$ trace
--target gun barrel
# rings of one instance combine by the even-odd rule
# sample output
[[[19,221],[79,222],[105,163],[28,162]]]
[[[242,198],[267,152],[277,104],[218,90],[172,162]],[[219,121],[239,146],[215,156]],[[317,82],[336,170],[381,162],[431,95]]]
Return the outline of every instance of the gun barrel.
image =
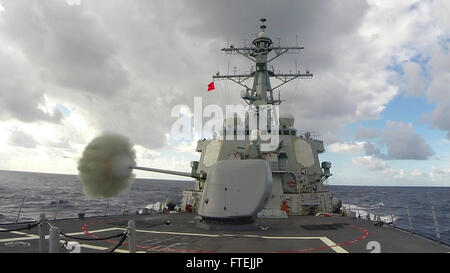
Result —
[[[205,179],[206,175],[204,174],[200,174],[200,175],[184,172],[182,172],[167,170],[152,168],[142,167],[136,166],[130,167],[134,169],[135,169],[148,171],[162,173],[180,176],[182,176],[194,178]]]

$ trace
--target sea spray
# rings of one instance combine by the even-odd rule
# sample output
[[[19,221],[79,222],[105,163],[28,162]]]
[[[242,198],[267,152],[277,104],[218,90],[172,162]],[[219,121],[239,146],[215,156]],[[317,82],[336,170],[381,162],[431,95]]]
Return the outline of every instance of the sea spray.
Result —
[[[135,175],[132,172],[131,166],[135,166],[135,161],[136,155],[131,143],[126,137],[117,134],[109,133],[105,133],[93,139],[86,147],[78,163],[79,176],[82,183],[84,193],[90,198],[98,198],[96,197],[110,198],[116,196],[123,191],[129,188],[135,179]]]

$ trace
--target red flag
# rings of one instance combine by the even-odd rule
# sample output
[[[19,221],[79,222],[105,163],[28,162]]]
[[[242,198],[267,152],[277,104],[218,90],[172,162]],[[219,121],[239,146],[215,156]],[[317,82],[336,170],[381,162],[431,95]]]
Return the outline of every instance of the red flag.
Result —
[[[215,89],[214,82],[211,82],[208,86],[208,92],[214,90]]]

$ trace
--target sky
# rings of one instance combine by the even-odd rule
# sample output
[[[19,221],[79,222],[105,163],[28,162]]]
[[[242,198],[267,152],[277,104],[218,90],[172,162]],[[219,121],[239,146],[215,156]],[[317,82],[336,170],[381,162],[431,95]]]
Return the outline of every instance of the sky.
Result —
[[[445,0],[401,1],[376,0],[320,1],[176,1],[50,0],[44,1],[0,0],[0,169],[7,170],[76,174],[78,160],[89,141],[103,132],[114,132],[127,136],[135,145],[138,165],[190,172],[189,162],[200,157],[195,151],[197,139],[210,136],[195,131],[192,138],[179,139],[172,134],[171,127],[177,119],[171,114],[175,106],[184,105],[192,111],[195,97],[201,97],[204,105],[242,104],[240,97],[241,87],[230,82],[216,81],[216,91],[206,92],[214,73],[246,73],[252,65],[246,58],[223,53],[219,49],[231,44],[238,46],[248,45],[259,31],[259,18],[267,18],[266,34],[280,46],[299,45],[306,47],[300,54],[287,54],[272,62],[276,71],[286,72],[311,70],[314,79],[294,81],[280,88],[282,103],[280,112],[293,114],[298,130],[317,132],[324,141],[326,152],[320,155],[321,161],[332,161],[330,185],[414,186],[450,186],[450,18],[447,13],[450,8],[450,2]],[[168,175],[138,172],[137,177],[148,178],[179,179]]]

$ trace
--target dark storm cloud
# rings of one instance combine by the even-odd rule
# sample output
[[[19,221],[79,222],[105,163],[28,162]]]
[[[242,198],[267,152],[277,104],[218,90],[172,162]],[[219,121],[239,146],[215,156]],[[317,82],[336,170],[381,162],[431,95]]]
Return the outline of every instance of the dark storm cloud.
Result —
[[[435,154],[433,150],[419,134],[415,133],[411,124],[405,124],[401,122],[395,122],[389,121],[385,130],[382,136],[382,143],[387,146],[387,153],[385,154],[380,151],[381,150],[369,142],[364,144],[364,149],[367,155],[389,160],[400,160],[404,159],[421,160],[426,160]]]
[[[2,97],[0,101],[0,119],[6,119],[13,118],[25,122],[45,121],[55,123],[59,122],[62,118],[62,114],[59,110],[55,108],[52,113],[48,113],[38,108],[38,103],[43,101],[42,93],[29,87],[25,87],[18,85],[11,87],[11,90],[0,83],[0,93]],[[10,92],[7,91],[14,91],[14,93]],[[28,94],[24,97],[22,96]]]
[[[265,1],[190,1],[186,5],[186,11],[192,18],[193,23],[185,25],[185,29],[190,33],[199,37],[215,37],[231,39],[236,39],[235,43],[242,43],[241,39],[248,38],[253,39],[259,31],[259,19],[263,17],[267,19],[267,32],[277,44],[277,38],[281,38],[285,42],[289,41],[294,42],[297,33],[302,42],[317,46],[326,45],[341,37],[343,33],[355,30],[369,6],[363,1],[356,0],[337,3],[333,1]]]
[[[170,116],[171,108],[178,104],[187,104],[193,111],[193,96],[201,96],[206,104],[243,103],[239,96],[240,87],[230,82],[215,92],[207,93],[206,88],[217,68],[226,73],[228,58],[231,66],[237,65],[240,72],[248,70],[252,64],[242,58],[228,57],[219,50],[229,41],[239,46],[246,38],[248,45],[259,31],[259,18],[267,17],[267,33],[277,44],[279,36],[282,45],[296,45],[296,36],[305,50],[299,55],[285,55],[274,61],[275,69],[284,72],[295,69],[294,62],[298,60],[298,69],[305,71],[308,66],[315,75],[314,79],[297,84],[291,83],[280,89],[282,99],[287,100],[282,106],[282,112],[291,112],[296,118],[296,126],[302,129],[317,131],[330,136],[344,125],[357,120],[376,117],[396,92],[373,75],[383,75],[384,64],[373,64],[380,59],[370,55],[374,48],[356,34],[369,8],[364,1],[203,1],[81,1],[81,6],[69,6],[63,1],[48,1],[15,1],[6,3],[1,28],[8,40],[22,51],[33,67],[39,82],[46,86],[45,93],[83,108],[100,131],[112,131],[127,135],[136,143],[149,148],[159,148],[167,144],[166,135],[175,119]],[[351,82],[356,78],[365,85]],[[56,85],[63,88],[50,88]]]
[[[32,76],[29,72],[30,67],[22,63],[20,58],[16,59],[12,57],[18,53],[9,49],[3,49],[0,44],[0,119],[4,120],[12,118],[25,122],[44,121],[56,123],[60,121],[62,117],[62,113],[56,108],[49,113],[40,108],[45,102],[43,89],[33,85],[29,80]]]
[[[65,1],[51,0],[47,1],[11,1],[4,4],[5,10],[2,15],[4,22],[1,26],[2,31],[6,34],[10,41],[20,47],[30,60],[42,70],[45,77],[54,81],[65,87],[77,89],[108,96],[127,86],[128,80],[126,72],[122,66],[114,57],[115,52],[114,43],[110,38],[107,30],[95,15],[84,10],[80,7],[69,6]]]
[[[324,134],[360,117],[374,117],[374,107],[369,106],[367,110],[362,108],[358,109],[358,105],[361,100],[374,101],[374,95],[369,95],[366,90],[351,90],[345,76],[340,73],[351,70],[369,70],[364,67],[347,67],[347,60],[338,60],[344,56],[351,56],[356,57],[367,49],[359,45],[359,41],[349,37],[359,28],[368,8],[368,4],[363,1],[347,1],[343,2],[327,1],[234,1],[230,2],[220,1],[193,1],[186,5],[186,11],[181,18],[192,16],[192,21],[182,25],[186,32],[200,39],[216,39],[227,40],[237,46],[243,45],[245,38],[248,45],[259,31],[259,18],[263,17],[267,18],[267,32],[276,45],[281,37],[281,45],[296,45],[296,35],[299,41],[299,45],[305,46],[305,50],[299,55],[286,54],[273,62],[275,69],[285,73],[295,69],[295,59],[299,68],[304,72],[307,67],[316,75],[311,81],[296,84],[292,83],[281,88],[281,98],[287,101],[282,105],[282,111],[293,113],[297,120],[296,124],[304,128],[320,131]],[[251,64],[239,62],[238,66],[240,70],[248,70]],[[369,83],[367,88],[376,91],[379,87],[373,86]],[[377,96],[383,97],[384,93]]]

